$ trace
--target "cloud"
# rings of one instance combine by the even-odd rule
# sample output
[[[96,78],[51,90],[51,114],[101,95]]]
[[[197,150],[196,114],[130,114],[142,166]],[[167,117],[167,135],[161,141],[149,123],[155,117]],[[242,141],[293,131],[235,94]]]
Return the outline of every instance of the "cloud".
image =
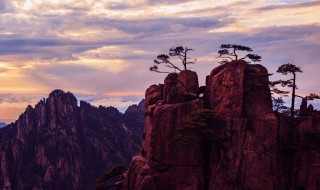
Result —
[[[0,69],[0,74],[3,73],[7,72],[8,70],[9,69],[1,68]]]
[[[62,76],[62,75],[66,76],[80,74],[85,74],[89,72],[94,71],[94,69],[88,66],[79,65],[73,64],[65,64],[59,65],[55,64],[57,65],[50,65],[50,67],[48,66],[41,66],[43,67],[43,71],[49,74]],[[39,68],[38,71],[40,70]]]
[[[41,99],[48,97],[48,94],[11,94],[5,93],[7,94],[0,93],[0,122],[13,122],[17,119],[19,115],[23,113],[28,104],[34,107]],[[123,113],[130,105],[137,104],[142,100],[142,96],[130,96],[116,97],[104,95],[85,94],[77,93],[75,95],[78,100],[78,105],[80,100],[88,102],[95,106],[100,106],[100,105],[108,107],[111,106],[115,107]]]
[[[261,7],[255,10],[260,11],[270,11],[280,9],[289,9],[306,8],[310,7],[319,6],[320,4],[320,2],[318,1],[308,1],[308,2],[290,3],[286,4],[270,5]]]
[[[204,85],[206,76],[214,67],[219,65],[217,55],[218,47],[223,43],[232,43],[245,45],[250,47],[258,54],[262,56],[262,64],[268,68],[270,72],[275,74],[272,79],[284,77],[275,73],[277,67],[282,64],[289,62],[300,65],[305,73],[299,74],[299,93],[317,92],[319,77],[317,73],[319,62],[320,25],[318,9],[320,5],[318,1],[300,3],[285,1],[247,1],[223,0],[184,1],[178,0],[170,1],[164,0],[156,1],[150,0],[116,1],[112,0],[82,1],[69,0],[49,1],[40,0],[34,1],[0,1],[0,92],[20,95],[24,93],[46,95],[52,90],[57,88],[62,89],[86,96],[88,101],[98,103],[116,102],[121,104],[120,100],[115,101],[110,98],[121,98],[127,94],[127,102],[137,101],[133,95],[143,94],[146,88],[155,83],[162,83],[165,76],[160,74],[150,72],[148,68],[153,64],[153,60],[158,54],[167,53],[169,48],[180,45],[190,47],[195,50],[188,55],[199,60],[195,65],[191,65],[190,69],[197,71],[200,84]],[[26,107],[27,101],[17,101],[21,107]],[[6,94],[7,98],[12,99],[11,94]],[[179,60],[173,60],[176,64],[180,65]],[[109,100],[104,97],[109,95]]]
[[[97,18],[86,21],[86,26],[98,26],[102,27],[107,30],[116,29],[128,34],[139,34],[143,33],[147,36],[161,34],[171,33],[184,31],[188,31],[191,27],[200,28],[209,28],[220,27],[225,26],[233,22],[231,20],[219,21],[219,18],[200,18],[196,17],[186,18],[178,18],[158,17],[160,18],[148,19],[117,19]],[[178,31],[171,27],[175,25],[181,25],[181,29]]]
[[[33,60],[45,60],[49,61],[52,60],[56,61],[60,60],[74,60],[76,59],[73,54],[86,51],[92,49],[98,48],[98,47],[102,46],[101,42],[86,42],[73,40],[69,40],[57,38],[55,39],[0,39],[0,57],[2,54],[4,60],[8,60],[8,58],[6,59],[6,56],[14,56],[16,60],[24,61]]]
[[[126,3],[111,3],[110,5],[109,3],[106,7],[107,9],[116,10],[123,10],[127,9],[132,8],[132,6]]]
[[[214,18],[205,17],[203,18],[192,17],[188,18],[176,18],[162,17],[151,19],[114,19],[98,17],[89,17],[82,22],[78,20],[83,18],[85,14],[80,14],[79,18],[72,14],[65,15],[63,20],[58,16],[45,16],[31,21],[39,24],[41,26],[54,30],[50,32],[42,32],[37,26],[34,31],[27,21],[27,27],[26,31],[18,31],[18,34],[2,35],[2,40],[0,32],[0,55],[13,55],[17,58],[21,57],[24,60],[29,59],[33,60],[36,59],[49,60],[53,59],[58,60],[72,60],[76,58],[72,54],[82,53],[91,50],[101,48],[107,45],[129,45],[138,43],[144,39],[149,39],[153,36],[173,34],[182,35],[187,35],[192,30],[200,30],[214,28],[224,27],[233,22],[232,18],[221,21],[220,17]],[[138,56],[142,55],[133,55],[128,51],[126,57],[121,57],[124,59],[133,59]],[[36,36],[28,37],[28,31],[32,31]],[[6,25],[12,26],[11,22],[7,21]],[[95,36],[91,40],[90,36]],[[83,28],[89,28],[85,31]],[[108,54],[114,57],[116,56],[115,55]],[[22,26],[18,28],[26,28]],[[26,36],[22,36],[25,32]],[[111,35],[114,37],[106,37]]]
[[[78,101],[82,100],[83,101],[89,102],[91,104],[95,106],[100,106],[100,105],[108,107],[109,106],[115,107],[124,113],[125,111],[130,105],[137,104],[141,101],[143,96],[139,95],[141,96],[122,96],[118,97],[103,95],[94,95],[80,94],[76,94],[76,96],[78,99]]]
[[[191,0],[147,0],[146,2],[151,5],[160,4],[168,4],[172,5],[180,3],[185,3],[189,1],[193,1]]]
[[[14,10],[10,0],[0,0],[0,15],[1,13],[5,13],[12,12]]]

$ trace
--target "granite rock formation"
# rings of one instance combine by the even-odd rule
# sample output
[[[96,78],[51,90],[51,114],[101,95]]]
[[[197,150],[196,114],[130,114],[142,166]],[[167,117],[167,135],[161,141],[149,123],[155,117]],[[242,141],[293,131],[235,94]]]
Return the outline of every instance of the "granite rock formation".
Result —
[[[169,74],[162,85],[152,85],[146,92],[146,100],[154,100],[146,102],[147,108],[141,154],[134,156],[122,186],[122,190],[232,190],[236,189],[251,190],[294,190],[298,189],[311,190],[320,189],[320,115],[315,115],[304,117],[292,118],[273,113],[267,70],[262,65],[249,64],[242,60],[231,62],[215,68],[207,78],[204,97],[183,95],[179,91],[191,94],[178,84],[177,80],[183,76],[185,80],[183,86],[193,86],[191,92],[198,94],[198,80],[191,71]],[[174,139],[183,127],[182,123],[188,119],[192,112],[210,108],[218,116],[225,121],[225,125],[220,130],[216,139],[224,139],[220,143],[212,144],[209,152],[204,152],[204,143],[201,141],[186,145],[176,143]],[[205,161],[205,155],[209,155],[209,166]]]
[[[247,64],[244,60],[232,62],[220,66],[212,70],[211,74],[207,77],[205,98],[212,110],[224,117],[236,118],[241,117],[263,117],[273,112],[272,107],[271,95],[268,83],[268,72],[266,68],[260,65]]]
[[[66,93],[60,90],[56,90],[51,93],[47,99],[43,99],[34,107],[28,106],[25,112],[21,115],[17,121],[0,130],[0,189],[7,190],[12,190],[61,189],[70,190],[93,189],[95,185],[95,181],[101,173],[110,168],[115,164],[121,164],[128,165],[133,155],[139,152],[144,121],[145,106],[143,101],[138,105],[130,106],[124,114],[120,113],[116,108],[110,107],[95,107],[83,101],[80,101],[80,106],[77,105],[77,100],[74,95],[69,92]]]

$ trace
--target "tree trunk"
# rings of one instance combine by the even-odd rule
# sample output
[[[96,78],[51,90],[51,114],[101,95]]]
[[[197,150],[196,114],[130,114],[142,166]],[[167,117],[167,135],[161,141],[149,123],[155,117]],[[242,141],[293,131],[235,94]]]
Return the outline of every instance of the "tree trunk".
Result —
[[[293,77],[294,75],[293,82],[293,87],[292,94],[291,109],[291,116],[293,119],[294,115],[294,108],[295,98],[296,94],[295,96],[296,84],[296,76],[294,72],[293,73]]]
[[[187,70],[186,63],[187,65],[187,47],[184,53],[184,61],[183,59],[184,70]]]

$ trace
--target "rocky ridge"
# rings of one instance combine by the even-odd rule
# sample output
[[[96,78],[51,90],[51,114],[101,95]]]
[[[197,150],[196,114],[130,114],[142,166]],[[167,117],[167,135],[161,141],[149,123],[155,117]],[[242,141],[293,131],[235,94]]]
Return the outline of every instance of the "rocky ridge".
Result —
[[[96,107],[80,100],[80,106],[77,105],[77,100],[73,94],[69,92],[66,93],[60,90],[56,90],[51,93],[47,99],[43,99],[34,107],[28,106],[26,110],[15,123],[11,124],[4,128],[0,129],[0,189],[9,190],[64,189],[68,190],[93,189],[95,185],[95,181],[101,173],[110,168],[115,164],[121,164],[128,165],[133,155],[140,151],[141,136],[144,124],[144,100],[138,105],[130,106],[124,114],[120,113],[116,108],[100,106]]]
[[[172,73],[167,76],[163,84],[150,86],[146,91],[146,104],[147,108],[141,154],[134,157],[122,185],[122,190],[232,190],[236,189],[269,190],[294,190],[298,189],[305,190],[317,190],[320,186],[320,114],[313,114],[292,119],[273,112],[267,69],[260,65],[249,64],[244,61],[234,61],[215,68],[207,78],[205,87],[199,87],[197,73],[190,71],[183,71],[178,74]],[[210,151],[206,152],[204,141],[196,141],[191,144],[177,144],[175,139],[192,113],[205,109],[209,109],[225,122],[216,132],[215,140],[224,139],[218,143],[211,144]],[[217,124],[213,123],[213,128]]]

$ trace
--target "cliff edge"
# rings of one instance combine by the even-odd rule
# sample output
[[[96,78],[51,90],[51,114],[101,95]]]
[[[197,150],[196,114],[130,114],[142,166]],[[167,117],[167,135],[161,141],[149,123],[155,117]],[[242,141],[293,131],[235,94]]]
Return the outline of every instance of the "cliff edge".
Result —
[[[134,157],[129,168],[122,186],[122,190],[216,190],[251,189],[256,190],[307,189],[314,190],[320,187],[320,131],[320,115],[315,115],[293,119],[275,115],[273,111],[267,69],[260,65],[249,64],[244,61],[234,61],[213,69],[207,78],[205,87],[199,87],[197,73],[190,71],[183,71],[178,74],[172,73],[167,76],[163,84],[150,86],[146,91],[146,115],[141,154]],[[200,126],[212,127],[209,132],[203,131],[210,128],[199,128],[190,133],[193,138],[202,133],[202,138],[198,138],[190,143],[180,143],[175,139],[184,137],[189,141],[189,137],[181,135],[181,132],[189,127],[191,122],[191,127]],[[210,111],[220,120],[214,120],[207,126],[199,121],[208,115],[198,115],[199,122],[195,123],[191,118],[198,114],[209,113]]]

